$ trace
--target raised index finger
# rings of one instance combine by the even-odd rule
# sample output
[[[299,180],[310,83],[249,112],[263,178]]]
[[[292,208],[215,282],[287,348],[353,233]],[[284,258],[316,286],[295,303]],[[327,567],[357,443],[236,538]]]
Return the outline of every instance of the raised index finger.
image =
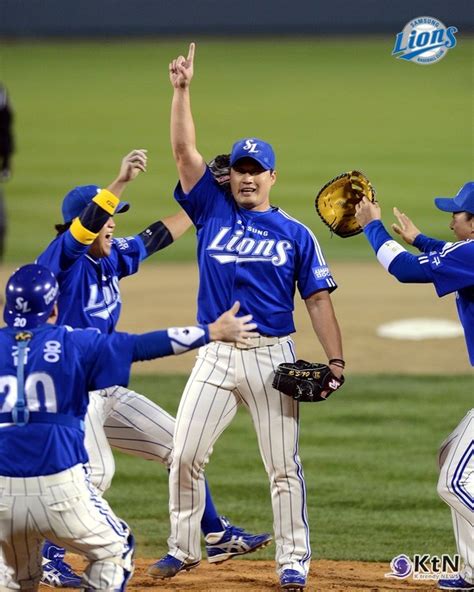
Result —
[[[189,46],[187,61],[193,63],[195,51],[195,43],[193,42],[191,42]]]

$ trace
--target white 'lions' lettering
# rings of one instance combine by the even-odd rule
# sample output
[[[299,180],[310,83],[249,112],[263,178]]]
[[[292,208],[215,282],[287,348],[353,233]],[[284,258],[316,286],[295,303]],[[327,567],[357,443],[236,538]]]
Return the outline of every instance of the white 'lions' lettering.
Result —
[[[233,262],[239,263],[244,262],[266,261],[271,263],[276,266],[284,265],[288,260],[287,252],[293,248],[291,242],[287,240],[261,239],[243,236],[244,232],[240,230],[235,231],[229,238],[230,227],[222,227],[207,248],[207,251],[224,251],[230,253],[238,253],[235,255],[222,255],[215,253],[210,253],[210,255],[222,264]]]
[[[112,311],[121,303],[121,298],[119,286],[119,280],[116,275],[108,280],[108,283],[102,286],[102,292],[103,298],[99,301],[99,289],[97,284],[92,284],[89,286],[90,290],[88,302],[84,310],[92,315],[103,319],[107,319]],[[103,277],[103,281],[107,281],[108,278]]]

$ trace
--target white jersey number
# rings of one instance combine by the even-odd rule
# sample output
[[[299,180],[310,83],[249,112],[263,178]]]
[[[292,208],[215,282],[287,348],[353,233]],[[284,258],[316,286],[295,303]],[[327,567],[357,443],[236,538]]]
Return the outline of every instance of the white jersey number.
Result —
[[[25,382],[25,391],[26,405],[30,411],[44,411],[53,413],[57,411],[57,399],[54,384],[51,376],[43,372],[29,374]],[[0,376],[0,412],[11,412],[16,403],[18,396],[18,388],[17,377],[12,375]]]

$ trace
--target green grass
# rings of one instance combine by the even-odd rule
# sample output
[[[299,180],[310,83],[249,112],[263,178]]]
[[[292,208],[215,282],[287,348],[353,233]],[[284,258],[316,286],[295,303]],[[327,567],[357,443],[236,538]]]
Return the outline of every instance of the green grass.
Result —
[[[457,424],[471,405],[474,386],[474,376],[443,377],[350,376],[343,389],[326,404],[302,405],[300,451],[306,476],[311,540],[315,558],[389,561],[398,553],[423,553],[438,554],[455,552],[449,508],[437,497],[437,447]],[[272,517],[268,483],[258,451],[255,434],[248,414],[241,410],[232,424],[218,441],[206,471],[218,510],[237,524],[255,531],[272,531]],[[113,485],[107,496],[115,511],[130,523],[137,535],[140,555],[157,557],[165,552],[169,525],[167,472],[157,464],[117,454],[117,470]],[[175,413],[186,376],[143,376],[133,378],[133,388],[149,396],[170,412]],[[259,553],[258,558],[273,558],[274,546]]]
[[[313,199],[317,190],[330,178],[349,168],[360,168],[372,177],[388,222],[393,204],[408,212],[425,231],[449,239],[448,216],[434,209],[431,199],[437,195],[453,195],[472,174],[472,136],[473,40],[461,35],[457,46],[444,60],[427,68],[392,58],[393,38],[371,39],[293,39],[225,41],[198,40],[193,98],[199,148],[206,158],[228,149],[234,140],[245,135],[261,136],[275,144],[279,178],[273,194],[274,201],[310,226],[320,238],[329,259],[366,259],[372,257],[364,238],[332,239],[313,211]],[[9,87],[16,112],[17,151],[13,181],[6,187],[10,220],[8,261],[22,262],[33,259],[52,237],[52,225],[59,220],[61,198],[72,185],[90,183],[107,184],[116,173],[121,156],[134,147],[149,148],[150,170],[127,191],[134,208],[130,214],[119,218],[123,235],[140,231],[151,221],[176,210],[172,195],[176,174],[169,147],[169,114],[171,91],[167,76],[167,62],[188,47],[185,40],[139,42],[126,40],[110,42],[3,43],[0,64],[1,77]],[[194,236],[190,233],[159,257],[166,260],[193,260]]]

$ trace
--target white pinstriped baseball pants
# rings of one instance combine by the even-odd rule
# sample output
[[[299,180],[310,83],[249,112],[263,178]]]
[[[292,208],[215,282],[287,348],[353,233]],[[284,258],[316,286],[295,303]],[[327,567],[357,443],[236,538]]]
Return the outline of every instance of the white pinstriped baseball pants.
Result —
[[[77,465],[69,469],[52,475],[26,478],[15,478],[0,476],[0,539],[3,561],[0,570],[0,590],[37,590],[42,574],[42,547],[45,537],[71,551],[84,555],[90,562],[83,575],[83,588],[105,592],[121,589],[124,578],[124,569],[131,571],[131,558],[127,542],[129,531],[125,524],[115,516],[107,502],[100,497],[89,483],[83,465]],[[129,555],[126,561],[122,558]]]
[[[168,541],[170,554],[185,562],[200,560],[200,521],[203,513],[205,500],[203,471],[216,441],[235,416],[238,406],[242,404],[249,410],[257,435],[260,452],[269,478],[274,521],[277,572],[289,567],[305,575],[309,569],[310,555],[309,533],[306,506],[306,492],[303,472],[298,451],[299,421],[299,405],[292,398],[281,394],[272,387],[273,373],[277,365],[285,361],[294,361],[293,341],[289,338],[262,338],[251,341],[263,345],[246,349],[220,342],[211,343],[199,350],[197,361],[183,393],[176,420],[173,457],[170,475],[170,503],[171,533]],[[245,475],[240,486],[245,487]]]
[[[115,463],[111,447],[144,459],[157,461],[169,467],[171,460],[175,419],[159,406],[142,395],[122,386],[114,386],[105,389],[89,392],[90,401],[85,419],[85,446],[88,452],[92,483],[103,494],[110,486],[115,470]]]
[[[460,573],[463,578],[469,582],[474,583],[474,409],[471,409],[440,447],[439,458],[440,474],[438,484],[438,494],[451,508],[454,532],[458,553],[463,563],[463,568]]]

